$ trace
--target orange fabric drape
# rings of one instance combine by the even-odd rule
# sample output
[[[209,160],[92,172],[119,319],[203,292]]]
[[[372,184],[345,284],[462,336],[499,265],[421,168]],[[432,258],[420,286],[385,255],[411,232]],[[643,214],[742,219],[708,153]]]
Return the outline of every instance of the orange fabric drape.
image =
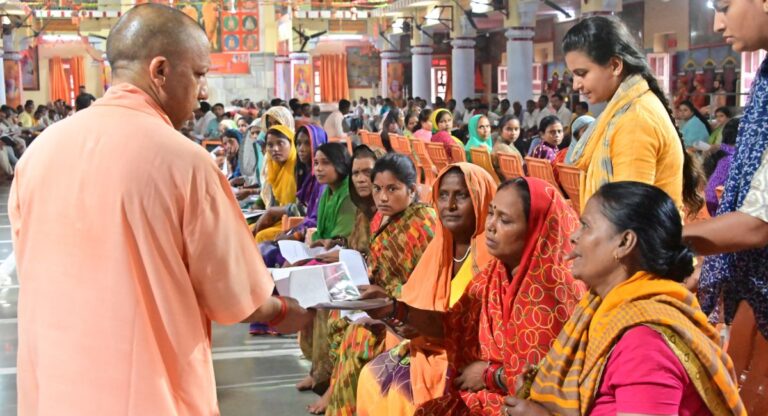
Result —
[[[322,55],[316,58],[320,60],[320,78],[321,100],[324,102],[335,102],[344,99],[349,99],[349,85],[347,71],[347,57],[345,53],[340,55]]]
[[[85,84],[85,71],[83,62],[83,58],[81,56],[77,56],[70,59],[70,70],[72,75],[72,79],[74,87],[77,90],[80,86]]]
[[[51,101],[53,101],[61,99],[68,103],[70,102],[70,91],[69,80],[63,68],[61,57],[52,57],[49,62],[49,80]]]

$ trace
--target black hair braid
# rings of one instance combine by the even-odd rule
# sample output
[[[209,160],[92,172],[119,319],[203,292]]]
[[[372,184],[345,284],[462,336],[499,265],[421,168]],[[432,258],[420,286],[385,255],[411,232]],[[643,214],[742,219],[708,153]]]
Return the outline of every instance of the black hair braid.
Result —
[[[688,212],[688,216],[693,216],[697,215],[704,205],[705,201],[699,190],[699,185],[704,179],[702,172],[692,157],[686,150],[682,135],[676,124],[673,112],[669,102],[660,87],[655,77],[651,72],[647,64],[640,75],[645,79],[651,92],[660,100],[667,112],[678,136],[682,147],[684,156],[683,171],[683,202]]]

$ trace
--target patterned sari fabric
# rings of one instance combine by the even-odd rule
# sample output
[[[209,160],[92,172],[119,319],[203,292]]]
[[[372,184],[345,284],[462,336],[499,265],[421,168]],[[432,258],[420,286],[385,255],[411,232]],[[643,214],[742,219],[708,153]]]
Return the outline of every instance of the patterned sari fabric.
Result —
[[[495,194],[496,186],[494,179],[481,167],[468,163],[460,163],[446,167],[438,176],[437,185],[450,170],[460,169],[470,192],[475,218],[475,231],[471,241],[469,257],[454,277],[454,257],[454,245],[453,236],[442,224],[438,225],[434,239],[430,243],[423,256],[424,261],[420,262],[403,288],[400,300],[410,306],[424,310],[446,311],[459,300],[475,275],[481,271],[492,259],[485,244],[485,222],[490,204]],[[411,415],[417,405],[442,395],[445,389],[446,373],[449,364],[442,340],[419,337],[409,341],[405,341],[387,353],[379,355],[363,369],[358,387],[358,415]],[[439,200],[439,184],[433,188],[433,200]]]
[[[514,274],[499,259],[493,259],[481,274],[476,276],[460,301],[450,309],[446,322],[447,348],[450,359],[449,379],[456,376],[459,370],[475,361],[489,361],[493,367],[503,367],[506,386],[513,386],[527,364],[537,365],[545,355],[584,292],[583,285],[572,278],[565,256],[571,251],[569,236],[577,227],[577,216],[553,186],[534,178],[526,178],[531,194],[531,207],[522,259]],[[416,411],[416,415],[498,415],[502,413],[504,396],[512,392],[491,388],[475,393],[455,390],[449,380],[447,394],[424,404]]]
[[[719,348],[719,334],[708,322],[706,315],[701,311],[694,295],[678,283],[657,277],[645,272],[640,272],[609,292],[604,300],[592,292],[581,301],[545,359],[533,383],[530,398],[543,405],[554,415],[573,416],[588,414],[594,402],[605,367],[613,347],[624,332],[633,326],[646,325],[660,333],[680,361],[707,407],[715,415],[746,415],[736,384],[731,359]]]
[[[408,279],[433,236],[436,219],[435,211],[426,205],[415,203],[398,215],[385,222],[383,216],[378,212],[371,221],[372,238],[368,263],[371,282],[385,289],[390,297],[399,297],[403,285]],[[339,320],[332,323],[329,330],[332,333],[343,333],[342,337],[331,340],[331,351],[337,351],[338,357],[331,381],[332,394],[325,415],[352,416],[356,411],[356,394],[359,374],[365,364],[384,351],[386,330],[382,327],[369,327],[350,323],[346,320]]]
[[[730,323],[735,315],[737,307],[742,300],[746,300],[754,310],[758,327],[763,336],[768,338],[768,247],[707,257],[703,265],[698,295],[704,312],[712,314],[722,295],[726,322]],[[755,204],[765,206],[765,193],[751,193],[750,189],[755,181],[761,181],[756,176],[768,146],[768,58],[762,64],[753,84],[748,103],[738,131],[736,146],[724,192],[717,211],[719,215],[743,209],[748,195],[763,198]]]

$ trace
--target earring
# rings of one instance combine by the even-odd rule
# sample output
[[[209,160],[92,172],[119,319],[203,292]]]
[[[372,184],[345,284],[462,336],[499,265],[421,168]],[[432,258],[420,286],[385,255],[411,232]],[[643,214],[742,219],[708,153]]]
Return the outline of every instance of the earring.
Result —
[[[619,258],[618,254],[614,253],[614,260],[618,262]]]

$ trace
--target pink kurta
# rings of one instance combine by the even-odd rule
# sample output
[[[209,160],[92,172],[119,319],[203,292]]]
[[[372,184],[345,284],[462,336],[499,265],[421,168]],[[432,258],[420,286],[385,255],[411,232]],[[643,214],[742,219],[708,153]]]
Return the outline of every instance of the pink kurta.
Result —
[[[18,165],[8,204],[20,280],[19,306],[18,407],[19,415],[218,415],[210,342],[211,320],[230,325],[246,318],[270,296],[273,285],[228,184],[204,149],[176,132],[163,112],[145,93],[128,84],[118,84],[90,108],[51,126],[33,142]]]

